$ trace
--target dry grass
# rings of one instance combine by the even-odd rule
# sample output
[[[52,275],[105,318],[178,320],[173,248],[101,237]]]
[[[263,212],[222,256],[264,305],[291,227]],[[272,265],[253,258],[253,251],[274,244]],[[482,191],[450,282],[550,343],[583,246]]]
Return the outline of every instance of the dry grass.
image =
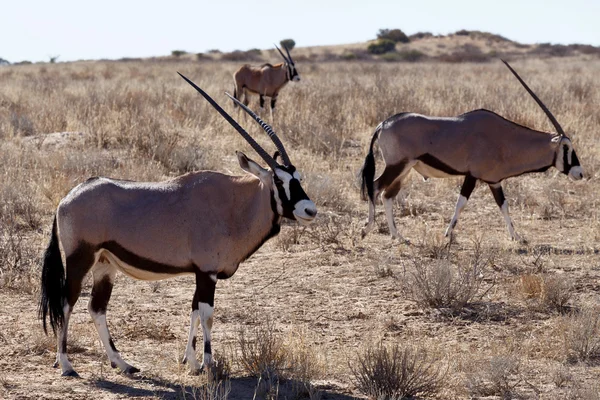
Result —
[[[285,223],[281,234],[243,264],[233,278],[218,283],[213,343],[216,352],[239,345],[222,388],[232,385],[229,395],[207,388],[214,398],[291,397],[346,399],[361,396],[346,362],[358,348],[383,341],[387,346],[432,338],[466,364],[480,360],[487,364],[482,390],[526,396],[535,394],[526,381],[538,388],[541,398],[597,398],[597,388],[590,384],[599,377],[596,318],[581,305],[600,303],[598,256],[600,179],[600,120],[596,106],[600,103],[599,60],[591,55],[578,58],[514,60],[514,66],[554,113],[573,140],[588,179],[574,183],[553,171],[512,178],[503,184],[517,231],[530,242],[528,246],[508,241],[503,219],[486,187],[476,188],[460,218],[452,245],[443,237],[462,182],[456,179],[422,181],[411,173],[402,191],[403,207],[397,207],[396,220],[400,232],[411,244],[390,242],[381,205],[376,219],[382,231],[359,238],[368,210],[360,200],[356,178],[376,124],[403,110],[450,117],[476,108],[488,108],[513,121],[541,130],[553,130],[546,117],[499,62],[458,64],[429,62],[405,63],[344,62],[317,63],[297,61],[302,80],[283,89],[273,124],[304,179],[303,187],[319,207],[318,222],[307,228]],[[72,319],[73,363],[85,382],[61,381],[53,369],[54,339],[40,338],[36,310],[40,258],[57,204],[71,188],[93,175],[152,181],[203,168],[241,175],[233,150],[241,150],[256,159],[245,142],[174,73],[181,70],[209,93],[230,112],[234,109],[221,93],[232,88],[231,73],[240,65],[236,62],[194,62],[183,57],[169,60],[5,66],[0,71],[0,313],[0,367],[8,378],[0,382],[0,397],[111,398],[128,396],[171,398],[206,384],[188,375],[179,362],[186,337],[194,280],[176,279],[150,285],[119,277],[109,307],[109,325],[123,358],[159,376],[161,380],[129,380],[107,369],[102,379],[116,383],[108,389],[88,384],[87,378],[107,364],[86,308],[90,285],[85,287]],[[457,52],[470,42],[487,54],[484,41],[462,36],[453,43],[445,39],[415,42],[414,49],[436,56],[441,52]],[[448,386],[432,398],[464,399],[474,396],[461,386],[464,370],[448,369]],[[465,318],[453,311],[445,318],[433,318],[427,303],[442,307],[484,310],[486,318]],[[260,337],[251,328],[267,317],[273,322],[271,352],[260,352]],[[274,147],[257,126],[240,116],[241,124],[271,152]],[[555,376],[557,361],[565,362],[575,378]],[[246,356],[242,356],[237,337],[228,335],[246,329]],[[489,361],[508,354],[516,360],[519,374],[511,372],[510,363]],[[260,359],[284,359],[277,367],[259,367]],[[248,373],[241,365],[244,357],[252,367]],[[289,332],[311,332],[300,339]],[[321,49],[336,58],[338,49]],[[271,51],[260,55],[273,62]],[[360,48],[350,48],[358,57]]]

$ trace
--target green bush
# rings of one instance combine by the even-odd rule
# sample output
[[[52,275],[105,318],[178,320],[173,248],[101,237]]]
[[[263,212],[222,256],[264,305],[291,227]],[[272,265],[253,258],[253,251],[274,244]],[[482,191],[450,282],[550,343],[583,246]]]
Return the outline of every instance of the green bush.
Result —
[[[370,53],[375,54],[384,54],[393,51],[395,48],[395,41],[388,39],[380,39],[370,44],[367,49]]]
[[[391,40],[396,43],[400,42],[401,43],[409,43],[410,41],[409,37],[405,33],[399,29],[380,29],[377,35],[377,39],[386,39]]]
[[[290,51],[295,47],[296,43],[293,39],[284,39],[280,41],[280,45],[288,49],[288,51]]]

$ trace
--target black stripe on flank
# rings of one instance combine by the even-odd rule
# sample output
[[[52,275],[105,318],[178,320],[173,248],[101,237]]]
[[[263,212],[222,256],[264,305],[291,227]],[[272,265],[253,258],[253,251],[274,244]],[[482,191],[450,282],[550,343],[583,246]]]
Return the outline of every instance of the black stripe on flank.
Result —
[[[416,158],[425,164],[430,167],[443,172],[449,175],[467,175],[468,171],[461,172],[451,167],[432,155],[427,153],[426,153]]]
[[[159,274],[173,274],[173,275],[185,273],[191,273],[195,272],[196,268],[193,264],[185,265],[187,266],[174,266],[158,262],[138,255],[124,248],[118,243],[114,241],[108,241],[101,244],[99,247],[108,250],[125,263],[138,269]]]

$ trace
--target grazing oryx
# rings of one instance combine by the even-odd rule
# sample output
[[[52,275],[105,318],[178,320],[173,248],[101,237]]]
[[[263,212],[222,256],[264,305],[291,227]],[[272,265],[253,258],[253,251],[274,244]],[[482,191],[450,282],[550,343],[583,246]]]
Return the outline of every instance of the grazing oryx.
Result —
[[[363,237],[373,229],[375,214],[375,199],[382,193],[388,225],[393,239],[399,236],[394,221],[392,209],[393,200],[400,190],[402,180],[412,168],[425,177],[436,177],[465,176],[454,214],[446,231],[446,236],[451,235],[459,216],[475,186],[477,179],[487,183],[503,215],[512,240],[521,240],[514,230],[508,211],[508,204],[503,193],[501,182],[508,178],[528,173],[545,171],[553,166],[576,181],[583,178],[583,171],[570,140],[552,114],[507,62],[503,61],[510,70],[548,116],[558,133],[551,134],[534,130],[510,121],[488,110],[482,109],[469,112],[453,118],[430,117],[412,113],[403,113],[390,117],[376,127],[362,171],[362,195],[369,200],[369,212],[368,221],[363,231]],[[377,138],[385,164],[384,172],[375,180],[375,159],[373,153],[374,142]]]
[[[299,175],[279,139],[269,126],[246,107],[242,106],[264,129],[277,147],[283,163],[279,164],[209,96],[188,79],[180,75],[191,85],[241,134],[271,169],[265,169],[242,153],[237,151],[239,166],[250,175],[232,176],[212,171],[194,172],[159,183],[126,181],[106,178],[92,178],[74,188],[59,204],[54,220],[50,241],[44,257],[39,312],[45,331],[47,315],[54,333],[58,329],[58,348],[55,366],[60,365],[64,376],[77,376],[67,356],[67,334],[69,318],[80,293],[83,279],[90,270],[94,276],[88,308],[112,366],[130,374],[140,371],[122,359],[109,334],[106,318],[106,312],[117,270],[140,280],[160,280],[184,274],[194,274],[197,282],[192,304],[189,336],[183,362],[189,362],[192,373],[199,373],[204,366],[212,364],[211,341],[215,288],[218,279],[227,279],[235,273],[240,263],[247,259],[268,239],[278,234],[283,217],[305,224],[311,223],[318,211],[301,187]],[[195,354],[196,338],[199,322],[203,331],[203,365],[199,364]],[[59,248],[60,243],[66,256],[66,275]]]
[[[275,46],[283,58],[285,62],[276,65],[272,65],[268,63],[263,65],[259,68],[253,67],[247,64],[243,66],[234,73],[234,98],[241,100],[243,94],[243,103],[247,106],[249,102],[247,92],[258,94],[260,99],[260,107],[262,112],[264,109],[264,96],[271,97],[270,112],[272,117],[279,91],[290,81],[299,81],[300,77],[297,71],[293,60],[286,46],[283,46],[287,54],[287,58],[279,48]],[[234,107],[238,106],[235,101]]]

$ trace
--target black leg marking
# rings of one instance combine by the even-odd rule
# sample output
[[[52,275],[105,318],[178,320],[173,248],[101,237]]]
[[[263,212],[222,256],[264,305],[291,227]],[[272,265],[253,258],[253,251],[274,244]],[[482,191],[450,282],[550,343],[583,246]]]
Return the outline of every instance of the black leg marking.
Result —
[[[204,344],[204,353],[211,354],[212,354],[211,349],[211,343],[212,342],[208,341]]]
[[[216,286],[216,282],[212,279],[208,273],[197,271],[196,274],[196,289],[194,295],[192,307],[192,311],[197,310],[198,308],[198,303],[202,302],[214,307],[214,295]]]
[[[109,343],[111,347],[111,348],[114,352],[118,352],[118,351],[112,339],[112,337],[109,337]]]
[[[192,341],[192,347],[194,350],[195,351],[196,349],[197,339],[195,336]]]
[[[489,185],[489,187],[491,191],[498,206],[501,208],[505,201],[505,198],[502,187],[499,183],[498,186],[495,186]]]
[[[382,174],[375,180],[374,185],[376,189],[376,193],[378,192],[385,191],[388,186],[392,184],[397,177],[403,172],[407,164],[408,160],[403,160],[399,163],[394,165],[386,165],[384,170]]]
[[[260,105],[261,110],[264,106],[264,101],[265,103],[264,96],[262,95],[259,96],[260,104]]]
[[[82,281],[93,265],[94,261],[94,254],[95,248],[87,243],[80,243],[76,250],[66,258],[66,276],[67,302],[72,308],[77,301],[81,291]]]
[[[101,279],[94,283],[92,290],[90,302],[90,309],[94,312],[98,314],[106,314],[107,306],[111,296],[113,285],[111,281],[110,276],[106,275]]]
[[[466,198],[468,200],[470,196],[475,187],[477,179],[472,176],[473,175],[467,174],[464,179],[460,194]]]
[[[275,97],[273,98],[271,98],[271,110],[274,110],[275,108],[275,106],[277,98]]]

